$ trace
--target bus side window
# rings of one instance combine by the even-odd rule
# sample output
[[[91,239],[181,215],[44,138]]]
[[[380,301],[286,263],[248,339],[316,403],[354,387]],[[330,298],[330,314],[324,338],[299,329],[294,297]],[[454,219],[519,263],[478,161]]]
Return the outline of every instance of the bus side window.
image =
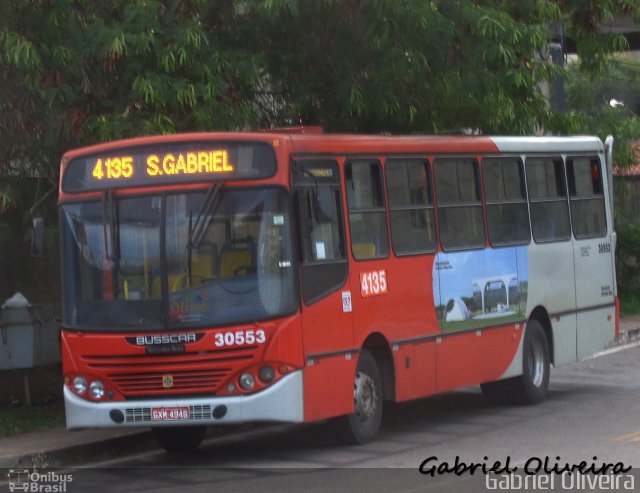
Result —
[[[366,160],[349,161],[345,166],[345,177],[349,215],[349,220],[352,250],[353,255],[356,260],[362,260],[376,258],[386,258],[389,254],[389,246],[381,171],[379,162]]]
[[[301,265],[301,293],[306,304],[312,304],[342,286],[346,280],[348,271],[348,264],[346,256],[340,173],[336,162],[331,160],[306,160],[293,163],[294,198],[297,215]]]
[[[567,158],[567,172],[568,176],[572,223],[575,237],[579,239],[605,236],[607,228],[601,169],[600,162],[597,157],[575,158]]]
[[[482,248],[486,245],[484,218],[480,192],[478,163],[475,159],[465,158],[437,158],[434,163],[436,195],[438,207],[438,218],[441,244],[444,251],[472,248]]]
[[[389,159],[386,163],[386,178],[390,215],[392,242],[395,254],[399,256],[431,252],[435,251],[436,247],[435,215],[431,182],[429,171],[428,162],[422,159]]]
[[[297,197],[304,228],[301,229],[302,238],[301,244],[303,250],[302,255],[304,262],[318,262],[339,260],[345,258],[344,249],[344,244],[338,216],[341,211],[340,206],[340,198],[338,189],[327,187],[322,187],[317,189],[311,188],[298,190]]]
[[[492,246],[528,244],[531,238],[523,165],[521,159],[514,157],[506,158],[484,158],[482,165],[482,170],[484,190],[486,205],[487,225],[489,241]]]
[[[528,158],[526,162],[526,173],[529,196],[532,232],[535,242],[541,242],[565,241],[571,239],[571,232],[563,163],[561,158]]]

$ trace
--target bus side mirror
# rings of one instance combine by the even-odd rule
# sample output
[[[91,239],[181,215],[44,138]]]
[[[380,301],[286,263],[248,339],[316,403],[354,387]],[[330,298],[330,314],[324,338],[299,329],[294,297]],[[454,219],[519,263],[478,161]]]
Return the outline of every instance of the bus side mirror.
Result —
[[[44,219],[41,217],[34,217],[33,219],[31,237],[31,256],[36,257],[41,257],[44,252]]]

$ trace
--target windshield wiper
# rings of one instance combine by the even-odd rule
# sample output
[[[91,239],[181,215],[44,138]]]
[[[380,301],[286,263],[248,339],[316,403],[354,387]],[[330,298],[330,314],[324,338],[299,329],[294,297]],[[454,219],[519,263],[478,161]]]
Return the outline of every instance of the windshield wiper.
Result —
[[[103,193],[103,230],[105,253],[105,259],[112,261],[112,283],[114,291],[113,295],[116,296],[117,288],[117,280],[116,276],[119,271],[120,250],[119,231],[117,213],[113,197],[113,191],[110,188]]]
[[[209,188],[206,193],[205,198],[196,218],[195,223],[191,224],[192,216],[190,213],[189,248],[197,248],[202,241],[207,227],[210,220],[210,213],[216,209],[219,201],[220,194],[219,193],[224,182],[214,182]]]
[[[117,213],[113,198],[113,194],[110,189],[103,194],[103,220],[105,251],[105,257],[109,260],[115,261],[117,262],[120,258],[119,231]]]
[[[198,213],[194,222],[192,213],[190,210],[188,229],[187,258],[187,273],[190,286],[192,279],[192,252],[199,246],[203,239],[207,228],[212,218],[212,212],[216,210],[220,202],[220,191],[224,183],[220,181],[211,184],[207,191],[202,205]]]

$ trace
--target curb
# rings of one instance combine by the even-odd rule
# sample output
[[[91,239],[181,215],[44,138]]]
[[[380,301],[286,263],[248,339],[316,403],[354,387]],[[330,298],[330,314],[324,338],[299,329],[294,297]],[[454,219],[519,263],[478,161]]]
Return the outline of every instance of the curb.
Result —
[[[635,342],[640,341],[640,327],[632,329],[627,331],[621,332],[620,335],[615,338],[606,348],[610,348]]]
[[[149,450],[157,446],[148,430],[143,430],[111,438],[101,439],[91,442],[39,452],[29,453],[9,459],[10,464],[0,464],[1,468],[61,468],[78,466],[88,463],[106,460]]]
[[[18,468],[25,469],[41,469],[52,468],[65,469],[89,466],[93,463],[117,459],[136,454],[150,451],[165,452],[155,441],[149,429],[143,429],[119,436],[66,447],[61,447],[43,452],[29,453],[11,458],[4,462],[0,460],[0,469]],[[271,433],[282,433],[300,425],[290,424],[245,424],[222,426],[210,426],[202,445],[216,444],[220,445],[237,442]]]

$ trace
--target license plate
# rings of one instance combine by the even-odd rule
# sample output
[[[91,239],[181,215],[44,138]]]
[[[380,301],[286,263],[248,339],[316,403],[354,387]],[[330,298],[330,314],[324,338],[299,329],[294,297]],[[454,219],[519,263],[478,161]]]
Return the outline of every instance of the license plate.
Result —
[[[190,416],[189,415],[189,407],[171,407],[151,408],[151,419],[154,421],[167,421],[188,420]]]

